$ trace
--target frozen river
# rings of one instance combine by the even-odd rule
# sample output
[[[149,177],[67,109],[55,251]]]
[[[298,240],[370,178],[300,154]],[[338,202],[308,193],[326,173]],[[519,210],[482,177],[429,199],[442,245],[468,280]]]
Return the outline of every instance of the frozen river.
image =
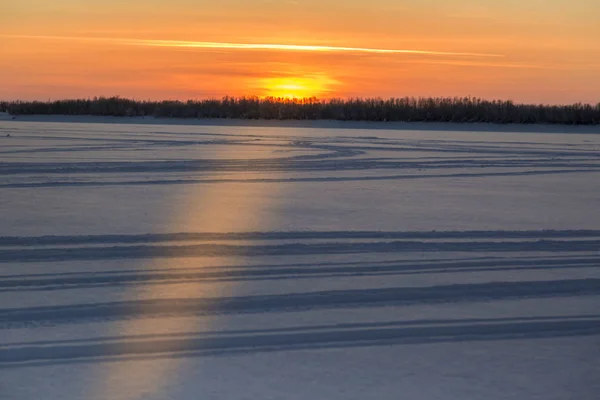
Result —
[[[483,127],[459,131],[461,125],[405,125],[386,130],[387,124],[231,125],[135,123],[102,123],[81,118],[70,122],[0,121],[0,399],[417,399],[595,399],[600,391],[600,136],[593,129],[552,127],[517,132],[515,127]]]

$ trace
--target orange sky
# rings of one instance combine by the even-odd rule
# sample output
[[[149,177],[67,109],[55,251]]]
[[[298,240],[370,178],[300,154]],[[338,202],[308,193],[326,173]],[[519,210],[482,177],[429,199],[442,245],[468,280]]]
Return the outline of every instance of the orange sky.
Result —
[[[0,18],[0,99],[51,99],[117,95],[141,99],[192,98],[251,95],[339,97],[356,96],[474,96],[546,103],[599,102],[600,96],[600,0],[412,0],[253,0],[129,0],[20,0],[3,2]],[[382,52],[378,50],[410,50],[415,52]]]

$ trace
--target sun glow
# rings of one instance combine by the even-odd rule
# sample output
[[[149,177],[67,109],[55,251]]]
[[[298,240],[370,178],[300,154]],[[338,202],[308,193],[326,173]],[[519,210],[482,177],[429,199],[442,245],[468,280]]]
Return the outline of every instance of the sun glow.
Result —
[[[333,86],[339,83],[327,76],[320,76],[298,77],[287,77],[265,78],[261,80],[259,85],[264,97],[269,97],[291,99],[297,98],[298,99],[316,97],[327,97],[327,93],[331,91]]]

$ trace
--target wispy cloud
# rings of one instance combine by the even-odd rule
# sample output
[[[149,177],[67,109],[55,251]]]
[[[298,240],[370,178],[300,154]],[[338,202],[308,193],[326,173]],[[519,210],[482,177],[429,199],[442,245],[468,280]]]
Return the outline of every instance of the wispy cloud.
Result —
[[[339,53],[363,53],[386,54],[412,54],[438,56],[471,57],[504,57],[500,54],[440,51],[408,49],[399,49],[355,47],[312,45],[279,44],[273,43],[242,43],[222,42],[188,41],[143,39],[113,38],[83,37],[41,36],[12,35],[0,35],[0,37],[7,38],[21,38],[55,40],[88,41],[110,43],[122,45],[158,47],[177,48],[204,49],[239,50],[287,51],[294,52]]]

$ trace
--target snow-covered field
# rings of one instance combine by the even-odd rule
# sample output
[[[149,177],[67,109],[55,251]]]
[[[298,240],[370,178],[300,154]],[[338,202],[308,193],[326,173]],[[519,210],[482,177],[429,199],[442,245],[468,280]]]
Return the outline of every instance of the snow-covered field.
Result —
[[[386,125],[316,124],[310,126],[183,125],[92,123],[77,118],[72,122],[0,121],[0,399],[487,399],[599,399],[600,387],[600,138],[593,129],[547,128],[550,132],[502,132],[502,127],[456,131],[462,127],[438,125],[439,129],[385,129]]]

